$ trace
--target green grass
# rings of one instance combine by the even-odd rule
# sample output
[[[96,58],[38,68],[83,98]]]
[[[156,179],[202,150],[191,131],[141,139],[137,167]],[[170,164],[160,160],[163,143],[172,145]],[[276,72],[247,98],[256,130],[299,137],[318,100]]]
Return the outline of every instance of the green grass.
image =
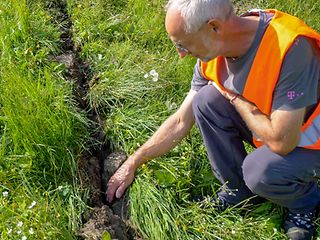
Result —
[[[77,179],[77,174],[76,160],[83,148],[82,146],[88,135],[86,128],[87,121],[83,113],[79,113],[75,106],[72,95],[73,84],[65,80],[65,67],[53,61],[48,58],[60,53],[59,38],[60,34],[58,28],[51,23],[51,17],[44,8],[41,1],[3,0],[0,4],[0,37],[1,41],[0,48],[1,57],[0,62],[1,73],[0,78],[0,135],[1,139],[0,152],[0,239],[21,239],[24,235],[29,239],[73,239],[75,234],[79,227],[81,217],[80,213],[85,209],[87,190],[82,189]],[[34,200],[36,206],[30,207]]]
[[[82,186],[78,176],[77,161],[89,136],[88,123],[84,113],[77,108],[72,95],[74,84],[66,80],[66,70],[64,66],[49,59],[61,53],[59,40],[60,30],[54,17],[59,15],[56,9],[45,9],[51,1],[1,0],[0,5],[0,160],[0,239],[21,239],[23,235],[31,239],[76,239],[76,233],[81,223],[81,215],[87,208],[88,191],[86,186]],[[164,0],[147,1],[137,0],[68,0],[68,9],[73,25],[75,47],[79,49],[81,58],[90,65],[90,88],[87,97],[91,107],[99,112],[105,119],[105,132],[114,145],[113,149],[123,149],[129,154],[146,141],[167,117],[176,111],[189,89],[195,58],[179,59],[164,29]],[[140,167],[136,180],[128,192],[130,199],[130,221],[145,239],[285,239],[280,227],[284,210],[269,203],[256,207],[243,217],[236,208],[219,215],[209,208],[205,210],[190,200],[196,195],[215,195],[221,186],[213,176],[199,132],[195,127],[184,141],[165,156]],[[268,1],[264,0],[236,1],[237,12],[241,13],[252,8],[276,8],[298,16],[318,31],[320,27],[320,2],[316,0],[301,1],[297,0]],[[143,76],[153,70],[159,73],[157,82]]]

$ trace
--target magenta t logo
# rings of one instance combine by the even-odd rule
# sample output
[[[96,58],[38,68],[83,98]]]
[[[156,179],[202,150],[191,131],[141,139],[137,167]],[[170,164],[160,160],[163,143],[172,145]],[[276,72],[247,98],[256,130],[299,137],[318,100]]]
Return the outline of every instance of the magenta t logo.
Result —
[[[287,94],[288,99],[291,100],[296,99],[294,98],[302,96],[305,94],[303,92],[299,93],[297,93],[294,91],[288,91]]]
[[[287,95],[290,100],[293,100],[294,99],[296,95],[295,91],[288,91]]]

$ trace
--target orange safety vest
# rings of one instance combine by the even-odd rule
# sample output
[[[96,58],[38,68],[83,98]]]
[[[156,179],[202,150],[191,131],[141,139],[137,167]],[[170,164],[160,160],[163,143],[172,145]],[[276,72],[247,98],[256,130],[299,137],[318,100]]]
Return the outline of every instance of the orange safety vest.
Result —
[[[267,28],[262,39],[248,76],[242,96],[249,101],[255,104],[261,112],[269,116],[271,112],[273,97],[273,93],[278,80],[282,64],[286,54],[298,36],[304,36],[316,40],[320,49],[320,34],[309,27],[301,20],[288,14],[273,9],[269,9],[264,12],[275,13]],[[319,101],[317,107],[301,128],[301,136],[298,146],[311,149],[316,149],[320,150],[320,104]],[[219,78],[219,66],[224,59],[220,56],[208,62],[200,62],[202,74],[207,80],[213,81],[219,86],[224,89]],[[258,140],[254,137],[254,144],[258,147],[264,144]],[[263,84],[255,80],[258,78],[263,78]]]

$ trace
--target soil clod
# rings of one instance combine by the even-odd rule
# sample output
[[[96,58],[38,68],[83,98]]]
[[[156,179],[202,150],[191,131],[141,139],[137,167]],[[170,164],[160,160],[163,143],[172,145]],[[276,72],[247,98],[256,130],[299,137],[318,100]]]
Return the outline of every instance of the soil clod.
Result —
[[[112,239],[124,240],[128,240],[127,233],[128,229],[124,223],[119,216],[113,214],[112,210],[107,206],[105,205],[100,208],[94,208],[90,214],[89,218],[82,228],[81,228],[79,232],[79,236],[87,240],[97,240],[101,239],[101,237],[106,231],[110,234]]]

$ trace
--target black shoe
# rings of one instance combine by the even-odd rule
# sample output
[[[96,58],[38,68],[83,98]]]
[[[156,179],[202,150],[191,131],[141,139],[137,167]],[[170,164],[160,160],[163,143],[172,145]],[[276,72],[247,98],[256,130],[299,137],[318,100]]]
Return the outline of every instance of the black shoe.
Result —
[[[311,240],[313,237],[315,233],[315,228],[314,221],[316,217],[316,210],[313,211],[308,213],[302,214],[293,213],[289,211],[285,220],[284,225],[284,229],[286,234],[290,240]]]

